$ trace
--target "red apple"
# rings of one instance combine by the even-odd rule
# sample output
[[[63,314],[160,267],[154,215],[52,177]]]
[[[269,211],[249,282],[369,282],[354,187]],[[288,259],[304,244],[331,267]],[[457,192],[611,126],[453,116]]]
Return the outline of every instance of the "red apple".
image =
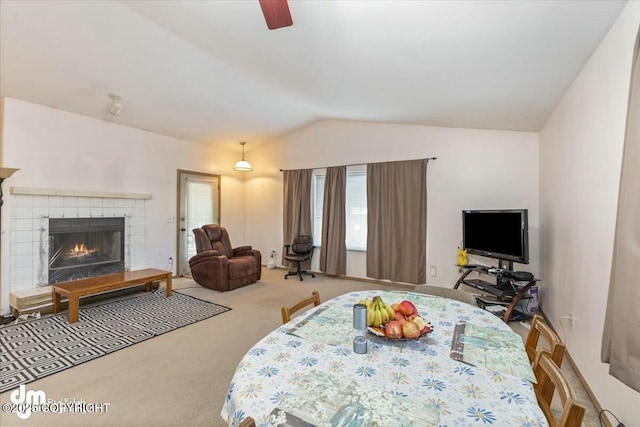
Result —
[[[415,313],[416,313],[416,308],[412,302],[405,300],[400,303],[400,307],[399,308],[401,313],[408,317],[409,316]]]
[[[396,311],[394,319],[399,321],[402,320],[406,320],[404,315],[401,313]]]
[[[392,320],[386,325],[385,329],[385,333],[386,337],[393,339],[395,339],[402,338],[403,334],[403,329],[401,323],[396,320]]]
[[[404,325],[407,321],[405,317],[403,316],[399,317],[401,318],[395,319],[401,324],[399,325]]]
[[[398,303],[392,303],[391,305],[390,303],[390,307],[395,311],[393,312],[398,312],[400,311],[399,306],[400,308],[400,304]]]
[[[414,322],[412,321],[408,321],[403,325],[402,326],[402,332],[404,337],[408,339],[415,339],[419,337],[420,337],[420,329],[418,325]]]

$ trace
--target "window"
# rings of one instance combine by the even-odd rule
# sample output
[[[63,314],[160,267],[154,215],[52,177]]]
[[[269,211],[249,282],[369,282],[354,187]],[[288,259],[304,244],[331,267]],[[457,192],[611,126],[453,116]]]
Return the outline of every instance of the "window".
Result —
[[[318,174],[314,173],[312,176],[312,205],[313,227],[313,238],[314,246],[321,247],[322,226],[323,208],[324,185],[325,179],[324,170],[322,174]]]
[[[346,246],[348,250],[353,250],[366,251],[367,245],[367,203],[366,172],[358,171],[360,172],[347,172],[346,187]]]
[[[367,235],[367,209],[366,186],[366,171],[360,170],[348,170],[346,180],[346,246],[347,250],[366,251]],[[313,230],[314,246],[321,246],[324,191],[325,174],[324,170],[314,171],[312,182],[312,204]]]

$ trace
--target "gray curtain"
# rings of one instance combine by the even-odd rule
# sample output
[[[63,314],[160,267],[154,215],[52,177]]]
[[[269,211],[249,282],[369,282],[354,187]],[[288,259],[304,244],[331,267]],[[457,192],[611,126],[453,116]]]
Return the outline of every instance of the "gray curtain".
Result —
[[[371,164],[367,165],[367,216],[368,220],[367,253],[367,277],[417,284],[426,283],[426,179],[427,159],[419,160]]]
[[[609,365],[609,373],[634,390],[640,391],[640,286],[638,282],[640,275],[640,192],[638,188],[640,177],[640,31],[635,46],[623,156],[613,257],[601,353],[601,360]]]
[[[283,244],[291,244],[297,235],[312,235],[311,200],[311,189],[312,169],[306,169],[304,170],[283,170]],[[300,264],[302,268],[306,269],[310,268],[310,262]],[[282,258],[282,265],[290,266],[290,263]]]
[[[332,275],[346,274],[346,215],[345,211],[346,197],[346,167],[343,166],[327,168],[324,187],[323,215],[322,230],[322,240],[320,256],[320,270]]]

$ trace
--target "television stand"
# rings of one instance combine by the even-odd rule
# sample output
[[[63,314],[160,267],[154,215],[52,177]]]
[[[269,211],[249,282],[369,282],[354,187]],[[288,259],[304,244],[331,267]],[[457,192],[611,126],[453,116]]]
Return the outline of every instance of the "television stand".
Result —
[[[534,278],[530,280],[522,280],[511,270],[474,265],[471,266],[458,266],[465,269],[465,270],[454,286],[454,289],[458,289],[461,284],[463,284],[495,296],[499,301],[508,302],[505,312],[502,320],[506,323],[510,320],[519,301],[524,297],[527,292],[538,280]],[[480,279],[467,279],[467,276],[474,271],[491,276],[496,277],[496,284],[491,283]],[[523,286],[516,286],[515,282],[522,283],[527,283]]]

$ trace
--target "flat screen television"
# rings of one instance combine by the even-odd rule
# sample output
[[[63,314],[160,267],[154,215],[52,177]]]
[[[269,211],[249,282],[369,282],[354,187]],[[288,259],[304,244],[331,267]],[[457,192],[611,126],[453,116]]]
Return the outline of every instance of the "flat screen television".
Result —
[[[467,253],[525,264],[529,263],[528,236],[528,209],[514,209],[510,210],[462,210],[463,246]]]

